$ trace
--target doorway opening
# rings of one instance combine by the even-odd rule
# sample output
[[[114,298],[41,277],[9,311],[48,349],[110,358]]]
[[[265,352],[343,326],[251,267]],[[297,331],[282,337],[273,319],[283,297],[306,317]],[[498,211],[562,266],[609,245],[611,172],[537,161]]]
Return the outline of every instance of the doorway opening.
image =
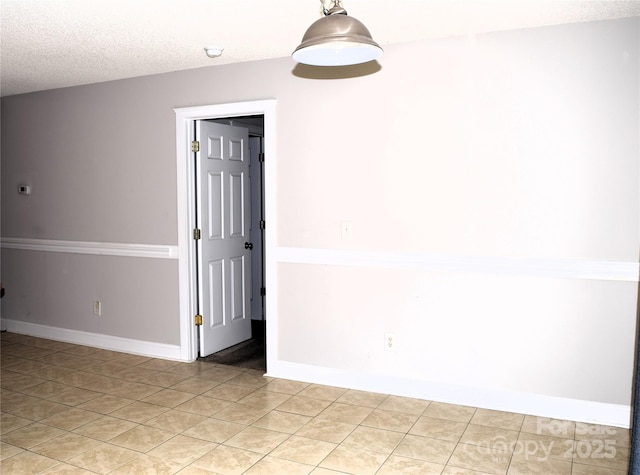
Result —
[[[199,360],[251,369],[266,371],[266,350],[264,262],[264,115],[216,118],[194,121],[194,135],[198,144],[194,153],[195,167],[195,220],[199,238],[196,243],[196,271],[198,314],[202,316],[202,324],[199,328]]]
[[[276,230],[275,201],[275,99],[248,102],[181,108],[175,109],[176,117],[177,182],[178,200],[178,246],[180,333],[181,358],[187,361],[195,361],[200,355],[199,329],[197,324],[199,315],[198,274],[198,255],[194,241],[194,231],[197,227],[196,222],[197,203],[196,198],[195,161],[191,148],[194,138],[196,122],[233,123],[239,127],[244,120],[244,126],[251,131],[251,141],[260,140],[265,159],[261,181],[263,185],[261,205],[263,226],[260,238],[262,246],[262,269],[256,274],[262,276],[262,283],[258,293],[260,298],[252,300],[258,314],[252,320],[252,335],[270,343],[266,347],[265,367],[276,356],[276,328],[276,314],[269,309],[275,308],[276,291],[275,286],[275,238]],[[269,296],[265,295],[269,285],[273,285],[273,293]],[[253,238],[243,244],[250,245],[256,243]],[[261,133],[257,126],[262,125]],[[253,309],[249,314],[254,315]]]

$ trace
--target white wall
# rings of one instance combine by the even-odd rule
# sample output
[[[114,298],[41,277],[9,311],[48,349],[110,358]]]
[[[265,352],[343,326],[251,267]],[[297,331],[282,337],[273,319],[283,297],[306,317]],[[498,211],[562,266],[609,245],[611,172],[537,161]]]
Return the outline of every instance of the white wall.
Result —
[[[378,73],[343,79],[311,79],[288,58],[196,70],[4,98],[2,102],[2,233],[8,238],[79,241],[159,245],[168,248],[169,260],[102,255],[84,259],[64,252],[53,258],[18,249],[2,249],[2,276],[9,293],[3,302],[3,320],[22,328],[60,328],[175,347],[180,344],[176,264],[171,255],[177,241],[174,108],[269,98],[277,99],[277,155],[274,159],[277,233],[271,258],[277,278],[268,285],[268,338],[277,345],[269,363],[270,374],[483,406],[624,425],[629,413],[637,300],[640,237],[639,154],[639,18],[505,32],[386,47]],[[106,324],[85,314],[98,293],[107,308],[118,308]],[[383,335],[390,330],[398,339],[397,352],[384,352]],[[34,194],[26,200],[14,190],[23,180],[34,185]],[[341,240],[341,221],[353,222],[353,239]],[[152,300],[150,312],[139,311]]]
[[[465,403],[521,410],[522,393],[627,406],[631,395],[639,249],[638,18],[614,23],[587,24],[506,32],[406,46],[386,52],[383,69],[374,77],[331,88],[348,98],[348,106],[336,107],[330,123],[322,113],[304,116],[305,125],[283,147],[314,143],[303,155],[286,154],[279,162],[279,242],[284,263],[279,266],[279,359],[316,368],[341,368],[353,382],[359,374],[371,375],[359,384],[367,388],[381,378],[399,392],[452,399]],[[620,407],[586,406],[574,417],[618,419]],[[529,412],[552,413],[556,404],[540,399],[528,406]],[[399,342],[396,353],[383,351],[384,332],[393,332]],[[340,221],[351,221],[354,239],[341,240]],[[311,370],[282,365],[282,373],[300,375]],[[338,382],[319,371],[312,376]],[[326,136],[319,140],[317,131],[324,128]]]

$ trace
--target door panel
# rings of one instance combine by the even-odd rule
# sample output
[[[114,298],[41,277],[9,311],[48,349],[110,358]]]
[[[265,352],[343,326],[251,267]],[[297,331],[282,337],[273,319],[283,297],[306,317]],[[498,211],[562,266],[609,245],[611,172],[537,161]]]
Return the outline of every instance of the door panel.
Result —
[[[245,191],[243,190],[246,174],[238,173],[230,173],[229,177],[230,195],[231,199],[230,204],[230,237],[243,237],[246,235],[245,230],[245,207],[247,204],[244,199]]]
[[[224,260],[216,260],[209,262],[209,303],[209,309],[210,319],[207,319],[211,327],[223,325],[225,318],[225,300],[224,285],[225,280],[224,278]]]
[[[244,266],[244,257],[242,256],[231,259],[231,280],[232,284],[231,291],[231,318],[234,320],[240,319],[244,317],[246,311],[245,306],[245,299],[246,287],[245,282],[246,274]]]
[[[224,227],[224,223],[223,219],[224,215],[224,211],[222,207],[224,202],[223,187],[223,178],[222,173],[216,173],[208,172],[207,190],[207,194],[209,214],[208,219],[208,234],[209,240],[219,240],[223,238]]]
[[[207,269],[199,272],[199,307],[203,317],[203,324],[200,328],[200,356],[206,356],[251,338],[251,250],[244,247],[250,238],[250,222],[248,129],[204,121],[196,121],[196,140],[200,141],[201,151],[196,154],[196,180],[200,184],[196,220],[202,231],[202,239],[198,241],[199,269]]]

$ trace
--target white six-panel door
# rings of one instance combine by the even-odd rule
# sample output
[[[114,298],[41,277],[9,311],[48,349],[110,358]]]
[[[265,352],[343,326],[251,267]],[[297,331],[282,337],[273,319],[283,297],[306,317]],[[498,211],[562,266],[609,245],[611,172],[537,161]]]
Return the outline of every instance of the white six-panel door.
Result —
[[[200,356],[206,356],[251,338],[250,294],[251,290],[251,251],[248,247],[250,235],[250,198],[248,129],[204,121],[196,121],[196,138],[200,143],[200,151],[196,154],[197,210],[197,221],[201,234],[201,239],[197,241],[198,251],[198,269],[199,307],[204,320],[200,328]]]

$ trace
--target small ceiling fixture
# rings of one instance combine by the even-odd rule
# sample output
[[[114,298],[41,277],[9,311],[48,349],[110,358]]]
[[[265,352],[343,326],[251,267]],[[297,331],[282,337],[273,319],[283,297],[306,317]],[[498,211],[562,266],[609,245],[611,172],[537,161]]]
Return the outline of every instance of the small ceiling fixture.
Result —
[[[293,52],[292,57],[296,62],[317,66],[338,66],[358,64],[368,62],[379,58],[383,50],[373,39],[368,29],[357,19],[347,16],[346,10],[342,8],[340,0],[331,0],[333,6],[329,9],[325,8],[324,1],[320,0],[323,6],[323,17],[313,23],[304,34],[301,44]]]
[[[222,48],[214,47],[204,47],[207,56],[211,58],[215,58],[221,56],[223,51],[223,49]]]

